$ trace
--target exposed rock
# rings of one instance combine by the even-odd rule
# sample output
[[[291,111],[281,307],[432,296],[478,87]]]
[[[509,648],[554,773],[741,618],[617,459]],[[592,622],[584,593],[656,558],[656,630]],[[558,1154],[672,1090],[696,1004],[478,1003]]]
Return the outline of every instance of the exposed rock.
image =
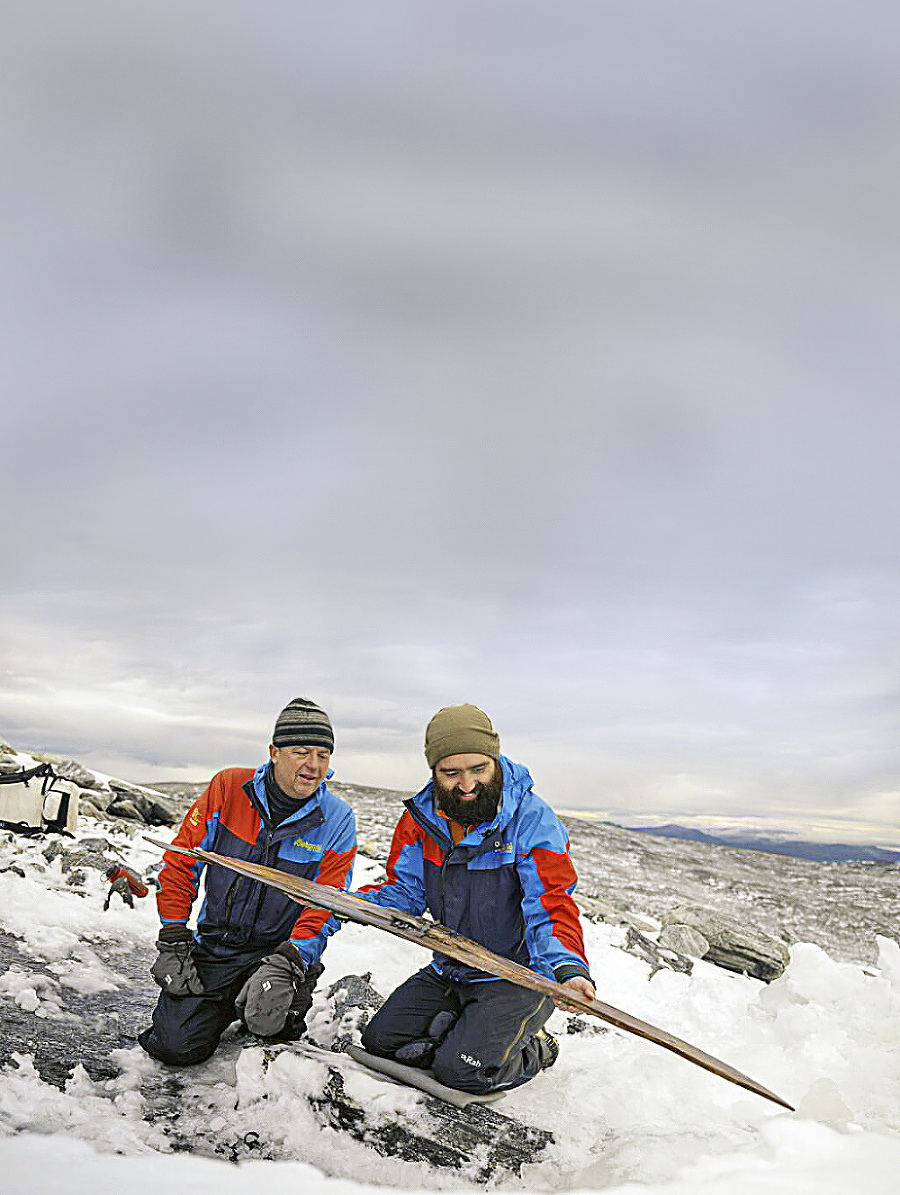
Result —
[[[349,1043],[358,1044],[362,1030],[371,1016],[384,1002],[383,998],[371,984],[372,972],[366,972],[363,976],[349,975],[337,981],[328,989],[327,996],[333,1010],[333,1025],[330,1031],[332,1037],[327,1046],[334,1051],[344,1051]]]
[[[48,864],[59,858],[61,871],[67,875],[75,869],[83,873],[85,867],[104,872],[113,863],[117,861],[114,849],[105,839],[85,839],[74,849],[69,849],[63,845],[55,838],[41,853]],[[105,854],[108,850],[114,853],[110,855]]]
[[[610,1032],[609,1026],[591,1018],[590,1022],[582,1017],[569,1015],[566,1026],[566,1034],[571,1035],[591,1036]]]
[[[149,795],[148,791],[117,781],[111,781],[110,785],[115,795],[107,807],[107,812],[112,815],[142,821],[151,826],[174,825],[177,819],[175,812],[161,800]]]
[[[624,950],[642,959],[651,965],[650,978],[658,971],[664,968],[691,975],[693,965],[692,960],[672,950],[662,948],[633,927],[629,927]]]
[[[674,924],[664,926],[657,937],[658,945],[663,948],[698,959],[703,959],[709,950],[710,944],[700,931],[688,925]]]
[[[434,1097],[422,1095],[412,1109],[393,1110],[388,1117],[378,1109],[376,1102],[361,1103],[350,1094],[344,1074],[339,1066],[328,1066],[328,1081],[320,1094],[308,1097],[311,1107],[323,1125],[349,1134],[381,1154],[469,1175],[475,1184],[488,1184],[494,1177],[519,1176],[523,1167],[540,1161],[543,1151],[555,1142],[551,1132],[524,1124],[500,1113],[492,1106],[475,1103],[461,1109]]]
[[[92,805],[103,814],[107,810],[111,802],[115,799],[115,795],[111,790],[78,788],[77,794],[80,810],[86,802]]]
[[[93,801],[80,795],[78,813],[80,818],[89,818],[97,820],[102,820],[106,815],[106,811],[97,806]]]
[[[664,926],[686,926],[700,932],[709,941],[709,948],[703,958],[726,969],[745,974],[768,982],[779,977],[789,962],[789,947],[783,940],[756,928],[726,917],[712,910],[698,906],[681,906],[664,915]]]
[[[160,794],[163,800],[177,811],[178,819],[182,818],[207,786],[205,782],[176,781],[153,783],[153,791]]]
[[[141,813],[132,801],[123,797],[118,797],[108,805],[106,813],[112,816],[134,821],[143,822],[144,820]]]
[[[22,1008],[13,1000],[3,1000],[2,1032],[0,1036],[0,1064],[8,1065],[17,1053],[31,1055],[42,1078],[62,1088],[68,1080],[76,1063],[83,1065],[93,1080],[112,1079],[121,1072],[115,1060],[115,1050],[133,1047],[137,1033],[148,1023],[158,991],[147,976],[155,952],[149,939],[133,951],[112,953],[115,939],[95,942],[98,954],[120,977],[129,998],[123,999],[122,989],[82,992],[61,983],[50,964],[39,958],[29,958],[28,969],[43,978],[45,995],[42,1000],[55,1003],[64,1015],[41,1018],[37,1032],[34,1014]],[[0,973],[22,963],[21,942],[14,936],[0,929]]]
[[[655,928],[653,924],[637,915],[610,904],[590,894],[583,893],[579,891],[576,895],[576,901],[581,912],[590,919],[598,920],[615,925],[629,926],[644,932],[652,932]]]
[[[84,887],[90,870],[106,874],[110,867],[124,865],[120,847],[105,838],[86,838],[70,849],[55,838],[40,853],[49,865],[58,860],[58,865],[69,886]],[[155,874],[159,865],[154,865],[139,876],[148,888],[160,886]]]
[[[349,1009],[356,1009],[376,1011],[384,1002],[383,998],[371,984],[372,974],[369,970],[361,976],[351,974],[340,979],[331,985],[327,994],[333,1004],[335,1020],[342,1018]]]
[[[71,781],[81,788],[92,790],[102,789],[104,785],[94,774],[75,761],[54,755],[42,753],[32,753],[33,757],[40,762],[50,763],[57,775]]]
[[[148,825],[157,826],[168,826],[175,825],[179,820],[170,808],[163,803],[158,801],[150,801],[148,808],[144,816]]]

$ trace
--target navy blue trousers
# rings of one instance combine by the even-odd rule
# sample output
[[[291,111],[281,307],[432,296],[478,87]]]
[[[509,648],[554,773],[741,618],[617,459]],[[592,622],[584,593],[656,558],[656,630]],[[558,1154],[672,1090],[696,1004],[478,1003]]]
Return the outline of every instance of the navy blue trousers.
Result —
[[[224,1032],[239,1016],[233,1001],[249,977],[256,969],[264,956],[258,952],[221,959],[196,950],[193,962],[205,988],[202,995],[172,996],[162,990],[153,1013],[151,1026],[138,1035],[138,1043],[153,1057],[172,1066],[189,1066],[205,1061],[214,1053]],[[299,1037],[305,1029],[305,1016],[312,1004],[315,983],[324,970],[322,964],[314,963],[308,968],[305,980],[295,995],[284,1030],[274,1040],[289,1040]]]
[[[439,1012],[450,1011],[458,1017],[437,1048],[432,1066],[434,1077],[450,1088],[480,1094],[517,1087],[533,1078],[541,1068],[541,1051],[533,1035],[543,1026],[555,1008],[550,999],[505,980],[470,982],[448,979],[429,966],[407,979],[372,1017],[361,1034],[363,1048],[378,1056],[391,1057],[402,1045],[428,1037],[428,1027]]]

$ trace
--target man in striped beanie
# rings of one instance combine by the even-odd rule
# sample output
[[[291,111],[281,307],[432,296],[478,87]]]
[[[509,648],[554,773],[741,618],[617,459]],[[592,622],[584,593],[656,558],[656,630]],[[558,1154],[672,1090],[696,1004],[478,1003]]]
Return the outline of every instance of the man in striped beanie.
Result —
[[[298,905],[285,894],[249,878],[214,866],[206,871],[205,897],[193,932],[187,925],[197,895],[203,863],[169,851],[159,878],[158,908],[161,924],[151,975],[162,988],[150,1027],[138,1036],[146,1052],[169,1065],[192,1065],[211,1056],[228,1024],[239,1018],[249,1032],[259,1037],[286,1041],[301,1036],[317,979],[324,969],[319,960],[328,938],[340,924],[326,909]],[[355,820],[350,806],[327,788],[334,742],[332,723],[323,709],[306,698],[293,698],[276,718],[267,761],[258,768],[231,768],[217,773],[188,812],[173,843],[272,867],[312,881],[347,889],[356,848]]]

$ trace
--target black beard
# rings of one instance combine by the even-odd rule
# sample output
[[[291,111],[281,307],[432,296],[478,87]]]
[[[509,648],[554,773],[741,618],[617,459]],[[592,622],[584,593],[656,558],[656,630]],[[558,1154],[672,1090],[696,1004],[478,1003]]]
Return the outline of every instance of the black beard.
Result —
[[[468,800],[462,800],[458,785],[451,790],[445,790],[435,778],[434,785],[438,806],[445,816],[466,826],[475,826],[492,821],[498,810],[502,793],[503,777],[498,763],[494,775],[490,781],[476,784],[477,796]]]

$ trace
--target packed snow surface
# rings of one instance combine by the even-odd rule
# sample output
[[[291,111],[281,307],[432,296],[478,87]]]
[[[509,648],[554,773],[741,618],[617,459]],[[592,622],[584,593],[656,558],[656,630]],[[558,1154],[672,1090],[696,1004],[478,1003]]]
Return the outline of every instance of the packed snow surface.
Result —
[[[601,999],[665,1029],[735,1066],[797,1106],[791,1114],[639,1038],[556,1011],[548,1026],[562,1041],[557,1066],[503,1099],[498,1111],[554,1133],[555,1143],[519,1176],[498,1179],[491,1184],[508,1190],[646,1192],[662,1195],[777,1192],[894,1194],[900,1172],[900,946],[883,935],[872,942],[878,964],[867,966],[837,961],[816,944],[795,943],[785,975],[769,985],[696,961],[691,974],[658,970],[624,950],[625,928],[586,920],[587,948]],[[101,1190],[189,1190],[195,1195],[295,1194],[354,1195],[374,1189],[437,1190],[472,1186],[472,1175],[381,1156],[344,1133],[321,1127],[305,1097],[322,1085],[323,1062],[284,1050],[266,1070],[259,1046],[230,1044],[207,1063],[182,1074],[184,1107],[195,1117],[198,1153],[211,1135],[236,1142],[256,1133],[277,1160],[230,1162],[173,1151],[160,1125],[145,1121],[145,1085],[166,1073],[135,1044],[114,1053],[115,1077],[96,1081],[76,1062],[63,1090],[41,1078],[27,1049],[15,1053],[0,1070],[0,1192],[74,1195]],[[101,910],[106,886],[98,869],[73,884],[56,859],[47,864],[39,843],[0,833],[0,929],[15,958],[0,972],[0,1014],[31,1017],[35,1043],[51,1022],[72,1024],[73,1036],[90,1034],[90,1024],[73,1024],[65,993],[120,993],[123,1009],[137,979],[118,963],[148,949],[158,928],[153,898]],[[420,947],[350,924],[332,939],[309,1029],[314,1039],[328,1038],[321,993],[344,975],[369,973],[382,996],[428,959]],[[416,1107],[418,1094],[348,1069],[347,1081],[362,1103],[383,1115]],[[117,830],[122,857],[142,871],[160,856],[135,829]],[[376,861],[360,858],[355,884],[380,874]]]

